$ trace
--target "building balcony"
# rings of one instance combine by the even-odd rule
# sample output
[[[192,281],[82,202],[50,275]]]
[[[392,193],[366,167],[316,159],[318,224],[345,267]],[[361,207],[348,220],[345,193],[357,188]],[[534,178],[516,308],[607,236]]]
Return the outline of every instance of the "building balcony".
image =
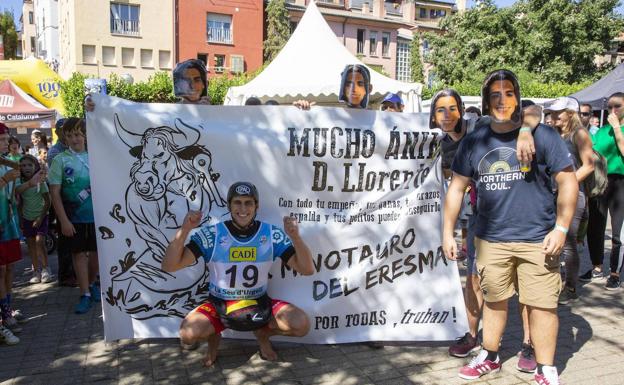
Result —
[[[219,28],[208,28],[208,42],[214,43],[233,44],[232,31],[231,29]]]
[[[111,19],[111,33],[114,34],[133,36],[139,36],[140,32],[140,26],[138,20],[116,19]]]

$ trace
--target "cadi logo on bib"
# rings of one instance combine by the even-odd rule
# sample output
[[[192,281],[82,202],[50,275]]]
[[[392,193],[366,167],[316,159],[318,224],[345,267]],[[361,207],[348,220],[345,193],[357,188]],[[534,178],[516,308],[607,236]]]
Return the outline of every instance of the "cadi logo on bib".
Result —
[[[229,260],[233,262],[241,262],[256,261],[257,252],[256,247],[232,247],[229,251]]]

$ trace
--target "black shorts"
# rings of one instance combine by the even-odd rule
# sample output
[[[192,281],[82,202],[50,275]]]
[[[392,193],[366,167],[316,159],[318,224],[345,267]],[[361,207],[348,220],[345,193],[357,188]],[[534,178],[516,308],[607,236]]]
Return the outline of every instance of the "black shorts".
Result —
[[[73,223],[74,228],[76,232],[73,237],[68,237],[67,241],[70,246],[71,253],[90,252],[97,252],[96,235],[95,223]]]

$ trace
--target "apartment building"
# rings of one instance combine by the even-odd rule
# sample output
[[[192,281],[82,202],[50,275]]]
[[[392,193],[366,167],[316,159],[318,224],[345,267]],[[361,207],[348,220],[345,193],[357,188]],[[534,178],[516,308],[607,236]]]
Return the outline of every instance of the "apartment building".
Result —
[[[371,0],[317,0],[316,3],[326,20],[341,42],[355,55],[366,64],[390,77],[403,81],[411,81],[410,61],[411,53],[411,42],[415,37],[421,41],[421,49],[425,55],[428,50],[428,43],[420,37],[422,32],[429,31],[440,32],[439,21],[444,17],[455,11],[454,2],[441,1]],[[286,0],[293,28],[301,17],[309,0]],[[425,78],[427,78],[429,67],[425,66]]]
[[[173,23],[174,11],[174,0],[119,0],[115,1],[101,0],[59,0],[59,23],[60,59],[59,74],[66,79],[75,71],[104,78],[113,73],[125,76],[129,75],[136,81],[144,81],[158,71],[170,71],[174,63],[173,53],[174,39]]]
[[[208,77],[212,77],[225,74],[230,75],[253,71],[261,67],[263,62],[263,33],[264,5],[262,0],[238,0],[234,1],[224,0],[175,0],[175,10],[176,60],[180,61],[192,58],[200,59],[205,62],[208,70]]]
[[[36,40],[36,36],[35,17],[33,0],[23,0],[22,15],[20,19],[22,36],[22,58],[32,57],[36,56],[36,49],[37,45]]]
[[[54,66],[58,66],[59,57],[58,18],[58,8],[59,4],[58,0],[33,0],[34,9],[35,29],[35,43],[36,43],[34,56],[35,56]]]

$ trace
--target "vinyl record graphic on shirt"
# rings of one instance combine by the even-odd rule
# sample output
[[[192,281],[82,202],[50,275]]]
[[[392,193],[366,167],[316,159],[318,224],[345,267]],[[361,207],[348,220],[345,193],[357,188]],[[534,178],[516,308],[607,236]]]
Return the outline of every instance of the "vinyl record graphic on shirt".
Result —
[[[478,167],[480,176],[481,175],[514,172],[520,172],[520,165],[517,159],[515,150],[507,147],[499,147],[487,153],[481,160]]]

